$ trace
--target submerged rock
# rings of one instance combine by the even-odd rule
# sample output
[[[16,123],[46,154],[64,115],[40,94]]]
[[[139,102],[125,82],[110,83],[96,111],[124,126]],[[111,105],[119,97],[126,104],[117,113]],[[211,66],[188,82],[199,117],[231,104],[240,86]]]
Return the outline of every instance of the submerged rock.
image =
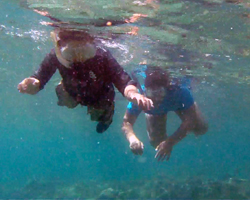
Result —
[[[98,197],[97,200],[105,199],[106,200],[112,199],[112,200],[117,198],[119,196],[119,192],[111,188],[106,188],[108,189],[103,190]]]

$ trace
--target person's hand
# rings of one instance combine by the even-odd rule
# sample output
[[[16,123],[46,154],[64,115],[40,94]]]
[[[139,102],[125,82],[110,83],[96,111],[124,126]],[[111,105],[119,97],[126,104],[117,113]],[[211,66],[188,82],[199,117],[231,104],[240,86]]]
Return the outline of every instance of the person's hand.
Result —
[[[39,92],[40,88],[40,82],[39,80],[35,78],[29,77],[30,78],[25,78],[23,81],[18,84],[17,89],[18,89],[20,93],[25,93],[33,95]]]
[[[159,144],[156,148],[157,154],[156,152],[155,158],[159,159],[157,160],[160,161],[164,161],[166,157],[167,162],[169,160],[172,150],[173,146],[174,146],[172,142],[171,143],[168,139],[164,141]]]
[[[134,92],[130,94],[130,98],[132,102],[137,104],[141,109],[142,107],[142,110],[149,110],[153,108],[154,107],[153,102],[152,100],[146,97],[145,96],[135,92]]]
[[[142,142],[136,138],[133,138],[133,140],[130,140],[130,146],[129,146],[132,152],[136,155],[142,155],[143,153],[144,146]]]

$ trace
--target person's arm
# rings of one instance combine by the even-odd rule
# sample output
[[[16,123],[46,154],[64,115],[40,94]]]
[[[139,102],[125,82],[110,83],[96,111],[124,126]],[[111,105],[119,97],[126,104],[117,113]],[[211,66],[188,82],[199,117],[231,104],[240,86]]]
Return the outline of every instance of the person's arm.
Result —
[[[136,155],[142,155],[143,153],[144,146],[142,142],[138,139],[133,129],[133,126],[137,119],[138,115],[131,114],[128,110],[125,113],[123,120],[122,130],[126,138],[129,143],[129,146],[132,152]]]
[[[189,89],[183,88],[179,88],[177,95],[175,98],[176,103],[179,103],[179,110],[175,111],[175,112],[180,118],[182,122],[178,129],[170,136],[164,141],[159,144],[156,148],[157,152],[155,156],[158,160],[159,161],[163,161],[167,156],[166,160],[169,160],[172,150],[175,144],[176,144],[180,141],[185,137],[186,137],[187,133],[193,129],[195,125],[194,126],[195,114],[195,105],[194,100],[191,93]]]
[[[124,96],[125,89],[128,84],[131,85],[133,84],[136,85],[131,79],[129,75],[120,65],[108,50],[107,49],[105,53],[105,58],[107,62],[106,71],[106,76],[108,76],[111,81],[122,95]]]
[[[203,117],[195,101],[192,106],[190,106],[187,110],[177,111],[176,112],[176,113],[182,121],[181,125],[180,126],[169,138],[169,139],[173,145],[177,144],[180,141],[190,132],[192,131],[196,134],[194,135],[201,135],[206,133],[208,129],[208,125],[206,121]]]
[[[111,54],[108,50],[107,53],[107,63],[108,61],[107,68],[107,75],[108,75],[115,86],[119,91],[122,95],[126,97],[128,101],[131,101],[142,107],[144,110],[148,110],[153,107],[153,101],[149,99],[142,95],[138,92],[138,88],[136,87],[137,83],[131,79],[131,78],[128,74],[119,64]]]
[[[173,147],[184,138],[186,137],[189,132],[199,130],[199,134],[203,134],[207,132],[208,128],[207,124],[201,115],[201,114],[198,109],[196,104],[194,101],[193,105],[188,108],[189,109],[183,110],[175,111],[176,113],[180,118],[182,122],[179,128],[170,136],[164,141],[160,143],[156,149],[158,151],[155,157],[159,160],[164,160],[167,155],[167,161],[170,157],[170,155]]]
[[[194,105],[189,108],[190,109],[180,111],[176,111],[176,114],[181,118],[182,122],[179,128],[170,136],[164,141],[159,144],[156,148],[157,152],[155,156],[158,160],[159,161],[163,161],[166,157],[166,160],[169,160],[172,150],[174,146],[175,145],[184,138],[185,138],[188,132],[191,131],[194,126],[192,115],[192,113],[194,110]]]
[[[168,138],[169,142],[173,145],[177,144],[180,141],[187,136],[188,132],[192,131],[194,129],[195,125],[195,120],[197,117],[195,116],[196,110],[195,104],[194,103],[191,107],[186,110],[176,111],[174,112],[178,115],[182,122],[178,129]]]
[[[138,88],[136,86],[132,85],[127,85],[124,91],[124,95],[128,101],[132,102],[136,104],[144,110],[151,110],[149,109],[153,108],[153,104],[152,100],[146,97],[138,92]]]
[[[195,103],[192,95],[190,90],[185,87],[184,88],[180,88],[179,93],[180,99],[179,97],[179,102],[180,106],[179,110],[177,110],[174,112],[178,115],[182,122],[180,126],[169,138],[169,142],[174,145],[178,143],[180,141],[185,137],[186,137],[187,133],[193,130],[195,126],[195,123],[199,117],[198,115],[196,103]]]
[[[52,49],[50,53],[46,55],[46,56],[40,65],[39,69],[34,73],[31,77],[36,79],[39,80],[40,84],[39,88],[40,90],[43,89],[46,84],[50,79],[56,71],[58,65],[60,64],[56,57],[56,55],[54,49]]]
[[[27,78],[26,78],[18,84],[17,88],[20,93],[24,93],[33,95],[38,93],[44,86],[55,72],[57,63],[55,62],[56,60],[56,58],[53,52],[52,52],[46,56],[40,66],[40,67],[37,72],[33,75]]]

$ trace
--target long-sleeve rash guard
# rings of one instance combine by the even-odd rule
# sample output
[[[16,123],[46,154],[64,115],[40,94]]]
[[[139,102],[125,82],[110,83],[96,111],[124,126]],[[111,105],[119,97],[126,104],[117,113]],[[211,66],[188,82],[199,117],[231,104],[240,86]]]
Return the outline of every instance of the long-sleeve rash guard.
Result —
[[[58,69],[62,77],[62,80],[65,90],[81,104],[84,105],[97,106],[104,101],[112,103],[114,100],[115,93],[113,83],[123,96],[125,87],[129,84],[135,85],[135,84],[130,77],[118,63],[111,54],[110,52],[101,48],[97,48],[96,54],[93,58],[89,59],[82,63],[72,63],[71,68],[67,68],[61,64],[57,58],[56,54],[53,48],[50,53],[46,55],[39,68],[32,77],[37,78],[40,82],[40,88],[41,90],[50,79],[56,71]]]

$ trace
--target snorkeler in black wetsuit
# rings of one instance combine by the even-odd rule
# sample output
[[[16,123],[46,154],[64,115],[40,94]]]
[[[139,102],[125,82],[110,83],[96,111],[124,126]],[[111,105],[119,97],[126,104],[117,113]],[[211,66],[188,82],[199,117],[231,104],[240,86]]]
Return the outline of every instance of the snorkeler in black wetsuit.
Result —
[[[101,133],[108,129],[108,128],[112,122],[112,117],[114,113],[114,99],[115,95],[114,86],[119,90],[119,92],[129,100],[134,102],[146,109],[152,108],[152,101],[140,94],[139,94],[134,82],[132,81],[130,77],[112,56],[109,51],[102,48],[95,44],[94,39],[87,32],[76,30],[70,30],[57,28],[50,33],[55,44],[55,48],[48,54],[47,54],[36,73],[30,77],[23,80],[18,86],[18,90],[22,93],[35,94],[41,90],[54,74],[57,68],[58,69],[62,78],[61,83],[57,86],[56,91],[58,98],[58,105],[73,108],[79,104],[88,107],[88,112],[91,116],[91,120],[99,122],[96,128],[97,133]]]

